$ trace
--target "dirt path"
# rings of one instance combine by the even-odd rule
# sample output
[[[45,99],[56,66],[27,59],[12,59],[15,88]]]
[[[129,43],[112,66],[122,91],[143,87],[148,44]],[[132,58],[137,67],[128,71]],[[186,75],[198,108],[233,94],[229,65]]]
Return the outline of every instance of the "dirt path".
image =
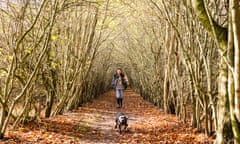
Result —
[[[65,113],[64,115],[53,117],[49,119],[43,119],[36,123],[23,128],[20,128],[16,131],[11,131],[7,133],[7,139],[1,143],[67,143],[65,144],[72,143],[93,143],[91,144],[100,143],[143,143],[172,144],[204,143],[210,143],[206,137],[202,134],[196,133],[189,126],[189,124],[185,124],[181,122],[173,115],[167,115],[151,104],[145,101],[137,94],[128,89],[125,93],[123,104],[123,108],[121,109],[116,108],[115,93],[112,91],[100,96],[91,103],[86,104],[77,110],[70,113]],[[128,131],[120,135],[114,128],[114,124],[115,116],[118,111],[121,111],[125,113],[129,116],[129,126]]]

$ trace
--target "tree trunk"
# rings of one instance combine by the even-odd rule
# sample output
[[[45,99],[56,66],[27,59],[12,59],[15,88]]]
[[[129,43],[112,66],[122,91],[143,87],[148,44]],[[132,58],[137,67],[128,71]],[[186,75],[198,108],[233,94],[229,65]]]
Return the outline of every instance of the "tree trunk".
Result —
[[[198,99],[196,102],[196,120],[197,124],[196,122],[197,130],[199,132],[201,132],[202,128],[200,117],[201,113],[200,112],[200,103]]]
[[[231,124],[229,118],[229,103],[227,90],[229,89],[227,88],[228,82],[228,69],[224,56],[221,57],[220,66],[220,71],[218,83],[218,90],[217,113],[217,118],[218,122],[217,129],[217,137],[215,143],[218,144],[222,144],[228,140],[228,138],[231,138],[232,136]],[[227,29],[223,28],[214,22],[210,15],[209,14],[206,8],[206,5],[204,0],[192,0],[192,5],[194,9],[197,16],[213,39],[215,40],[217,45],[218,45],[220,50],[223,52],[227,49]]]
[[[239,0],[230,0],[229,10],[230,9],[231,10],[229,16],[229,32],[228,45],[229,53],[228,53],[230,61],[232,67],[234,64],[234,69],[233,76],[231,72],[229,79],[230,86],[229,90],[230,110],[231,120],[234,138],[234,142],[236,143],[240,143],[240,9]]]
[[[6,116],[5,113],[5,109],[4,105],[1,104],[1,108],[0,117],[0,129],[1,130],[3,126]],[[1,139],[5,138],[4,137],[4,133],[3,133],[0,131],[0,140]]]
[[[230,0],[230,5],[232,16],[232,24],[233,30],[234,48],[234,69],[235,87],[235,108],[236,116],[238,120],[239,123],[240,121],[240,7],[239,0]]]
[[[170,86],[168,79],[168,73],[167,75],[168,71],[167,73],[168,70],[165,69],[165,73],[164,84],[164,111],[165,113],[169,113],[170,110],[169,109],[168,99],[169,93],[169,84]]]
[[[216,139],[215,144],[224,144],[227,140],[232,138],[232,132],[230,120],[229,109],[229,103],[227,89],[228,83],[228,79],[227,66],[223,59],[221,59],[220,72],[219,76],[218,89],[218,93],[217,112],[217,121],[218,119],[217,132],[216,130],[217,135]]]
[[[208,102],[207,95],[205,94],[203,94],[203,105],[204,103],[203,109],[205,117],[205,135],[206,133],[209,137],[210,133],[208,127],[209,127],[208,122],[209,119],[208,114],[209,114],[208,107]]]
[[[55,93],[54,90],[50,90],[50,92],[48,92],[48,95],[46,100],[46,104],[45,117],[47,117],[47,118],[51,116],[52,106],[53,106],[54,98]]]
[[[49,80],[50,86],[49,84],[50,90],[48,87],[47,90],[48,88],[48,93],[46,101],[46,104],[45,117],[50,117],[51,115],[52,108],[54,100],[56,88],[56,83],[57,79],[56,78],[56,74],[55,70],[51,70],[51,80]]]
[[[5,118],[3,122],[3,124],[1,128],[0,135],[0,139],[3,139],[8,125],[10,117],[12,113],[15,106],[15,103],[17,102],[13,101],[10,107],[10,109],[7,116],[5,116]]]
[[[165,66],[164,85],[163,83],[164,91],[163,97],[164,103],[164,111],[165,113],[169,113],[169,106],[168,102],[169,92],[169,78],[170,64],[169,66],[170,60],[171,46],[170,42],[171,44],[171,31],[170,33],[171,29],[170,26],[167,26],[166,31],[166,39],[165,50],[165,54],[167,57],[167,62]]]
[[[194,93],[193,79],[192,81],[191,79],[191,90],[190,88],[191,92],[191,108],[192,112],[191,119],[191,124],[193,128],[196,128],[197,126],[197,118],[196,114],[197,116],[196,107],[196,97]]]
[[[69,100],[66,108],[68,109],[66,110],[70,110],[77,109],[78,106],[80,102],[81,97],[84,97],[86,100],[87,98],[86,94],[85,96],[82,95],[82,91],[83,87],[82,82],[81,85],[77,86],[76,87],[74,93],[72,93],[72,98]],[[86,102],[89,100],[84,101]]]

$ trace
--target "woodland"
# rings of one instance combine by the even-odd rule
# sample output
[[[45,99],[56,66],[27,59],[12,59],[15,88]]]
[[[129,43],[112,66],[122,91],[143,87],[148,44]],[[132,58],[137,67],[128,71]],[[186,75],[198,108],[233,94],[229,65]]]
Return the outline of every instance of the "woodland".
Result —
[[[11,138],[9,132],[25,128],[33,124],[56,118],[70,112],[77,112],[82,107],[86,108],[90,103],[104,95],[114,97],[114,93],[109,94],[113,74],[117,67],[121,67],[128,78],[129,88],[127,93],[131,96],[135,93],[153,106],[162,111],[159,118],[163,115],[174,116],[180,123],[186,123],[189,127],[211,139],[214,144],[240,143],[240,0],[235,0],[0,0],[0,139],[3,143],[7,139]],[[155,132],[154,134],[161,136],[161,132]],[[135,113],[141,115],[141,109]],[[150,113],[147,117],[156,115]],[[167,143],[177,143],[176,140]],[[133,143],[133,141],[126,141],[126,143]],[[140,139],[135,143],[141,143]],[[128,135],[133,135],[131,131]]]

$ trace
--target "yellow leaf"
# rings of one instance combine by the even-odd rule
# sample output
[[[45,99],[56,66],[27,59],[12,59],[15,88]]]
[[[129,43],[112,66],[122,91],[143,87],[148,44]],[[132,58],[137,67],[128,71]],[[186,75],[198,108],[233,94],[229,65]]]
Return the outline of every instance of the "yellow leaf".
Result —
[[[0,73],[0,77],[6,77],[7,76],[7,72],[2,70]]]
[[[28,54],[31,54],[32,52],[32,48],[28,48],[24,51]]]
[[[98,0],[97,3],[98,5],[102,5],[104,1],[102,0]]]
[[[89,61],[86,61],[86,65],[90,65],[91,64],[91,60],[87,60]]]
[[[57,68],[58,64],[54,62],[51,63],[51,68],[55,70]]]
[[[58,38],[58,36],[56,35],[52,35],[51,38],[53,40],[57,40]]]
[[[49,55],[49,59],[52,60],[54,59],[56,55],[54,51],[51,51]]]
[[[13,56],[9,55],[11,56],[8,56],[9,61],[10,60],[13,60]]]

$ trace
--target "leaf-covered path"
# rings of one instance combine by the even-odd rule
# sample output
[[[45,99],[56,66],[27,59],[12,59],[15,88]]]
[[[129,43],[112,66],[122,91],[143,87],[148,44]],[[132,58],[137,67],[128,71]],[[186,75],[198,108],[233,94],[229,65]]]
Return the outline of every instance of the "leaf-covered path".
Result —
[[[75,111],[47,119],[42,119],[35,123],[19,129],[15,131],[9,131],[6,136],[8,137],[3,141],[0,141],[0,143],[67,143],[81,143],[130,143],[143,143],[172,144],[177,143],[181,144],[196,143],[210,143],[204,135],[200,133],[196,133],[187,123],[183,123],[174,116],[165,114],[159,109],[148,102],[143,100],[139,95],[128,89],[125,93],[123,104],[123,108],[121,109],[116,108],[116,104],[115,95],[113,91],[104,94],[95,99],[93,102],[86,104]],[[115,116],[118,111],[121,111],[127,114],[129,118],[129,125],[128,130],[120,135],[117,130],[114,129],[114,122]]]

